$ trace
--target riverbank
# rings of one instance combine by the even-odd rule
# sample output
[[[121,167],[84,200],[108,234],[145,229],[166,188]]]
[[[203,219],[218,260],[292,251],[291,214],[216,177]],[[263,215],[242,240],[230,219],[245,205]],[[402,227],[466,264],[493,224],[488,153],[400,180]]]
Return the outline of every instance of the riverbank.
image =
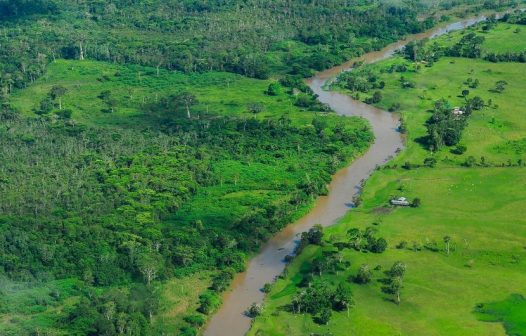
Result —
[[[337,225],[326,230],[324,247],[310,246],[290,265],[284,278],[277,281],[266,300],[263,314],[256,319],[249,335],[306,335],[310,334],[357,335],[505,335],[512,324],[515,330],[522,330],[506,300],[525,294],[522,284],[526,282],[524,261],[526,200],[523,160],[526,153],[519,144],[526,138],[523,107],[526,102],[521,94],[526,86],[523,74],[526,69],[525,63],[492,63],[478,59],[444,58],[431,66],[404,73],[374,72],[379,75],[377,80],[386,82],[379,107],[387,108],[397,101],[401,106],[399,110],[406,121],[408,136],[407,148],[384,169],[375,172],[365,185],[362,197],[363,204],[351,212]],[[493,103],[470,115],[461,144],[468,146],[464,154],[454,154],[449,147],[431,154],[423,145],[422,138],[427,134],[424,125],[436,100],[444,97],[456,105],[463,102],[462,91],[468,78],[478,79],[478,87],[470,89],[469,97],[479,96]],[[355,304],[350,312],[334,312],[328,325],[318,324],[311,314],[293,314],[288,306],[311,277],[332,286],[344,283],[351,285]],[[388,249],[382,254],[360,252],[346,248],[339,251],[343,265],[350,262],[350,266],[336,271],[326,270],[323,276],[315,276],[313,263],[323,257],[323,252],[337,250],[334,243],[349,241],[347,231],[353,228],[371,228],[388,242]],[[395,304],[391,295],[384,292],[385,270],[400,260],[408,267],[401,291],[401,304]],[[479,320],[479,309],[491,301],[507,307],[498,323],[489,324]],[[387,201],[396,196],[404,196],[410,199],[418,198],[422,204],[416,208],[391,208]],[[518,45],[521,41],[496,41],[490,32],[484,33],[493,48],[505,52],[507,45]],[[363,263],[371,269],[371,280],[366,284],[353,283]],[[507,89],[499,94],[492,90],[499,79],[508,82]],[[414,88],[400,89],[400,75],[414,83]],[[373,66],[384,70],[398,61],[389,59]],[[495,33],[512,38],[518,34],[505,34],[498,26]],[[468,166],[471,156],[476,162]]]
[[[398,131],[399,121],[397,115],[352,99],[340,93],[322,90],[327,81],[343,71],[347,70],[356,62],[372,63],[387,58],[410,41],[441,35],[453,30],[457,30],[484,20],[484,15],[445,26],[441,26],[427,32],[415,35],[390,45],[379,51],[370,53],[349,61],[342,65],[319,73],[307,82],[320,101],[327,104],[340,115],[353,116],[361,116],[369,121],[377,140],[366,154],[334,177],[328,196],[320,198],[310,214],[288,227],[269,242],[255,258],[250,261],[246,271],[235,278],[232,290],[224,298],[224,303],[217,314],[213,316],[204,335],[222,335],[224,330],[229,330],[230,335],[243,335],[249,327],[251,322],[243,313],[253,302],[262,302],[264,294],[260,289],[267,283],[271,283],[285,268],[284,257],[293,253],[297,239],[296,235],[317,224],[329,226],[345,215],[352,205],[354,198],[360,190],[361,182],[368,178],[372,171],[394,156],[403,146],[402,137]]]

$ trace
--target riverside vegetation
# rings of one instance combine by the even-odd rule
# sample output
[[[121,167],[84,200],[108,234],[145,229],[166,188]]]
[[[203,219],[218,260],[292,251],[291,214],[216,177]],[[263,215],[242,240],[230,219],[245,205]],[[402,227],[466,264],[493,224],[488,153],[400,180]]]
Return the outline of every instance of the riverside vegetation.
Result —
[[[445,1],[437,7],[426,1],[333,1],[329,2],[251,1],[136,1],[0,0],[0,138],[2,145],[0,149],[0,330],[7,335],[195,335],[220,303],[220,293],[227,288],[235,273],[243,270],[246,260],[267,238],[307,210],[315,196],[324,194],[331,174],[365,150],[373,138],[363,119],[336,117],[314,97],[302,81],[305,76],[434,25],[448,17],[431,16],[418,20],[422,13],[469,13],[512,5],[516,2]],[[342,287],[340,297],[345,298],[346,289]]]
[[[360,205],[335,226],[325,230],[319,244],[308,244],[287,268],[281,278],[272,285],[261,313],[254,323],[249,335],[341,335],[415,335],[526,335],[526,325],[524,319],[526,271],[524,260],[526,243],[525,142],[524,95],[526,68],[523,57],[526,47],[522,34],[524,29],[524,13],[515,13],[431,40],[411,43],[398,55],[375,64],[363,65],[341,75],[332,88],[388,110],[401,112],[401,131],[407,135],[407,147],[395,159],[377,170],[364,186]],[[367,231],[385,239],[387,245],[382,254],[371,250]],[[394,208],[387,201],[400,196],[418,200],[412,207]],[[339,297],[323,294],[344,287],[349,306],[339,309]],[[316,300],[314,310],[304,298],[315,298],[323,295],[327,301]],[[453,114],[454,107],[458,107],[464,114]],[[319,272],[320,265],[325,265],[325,272]]]

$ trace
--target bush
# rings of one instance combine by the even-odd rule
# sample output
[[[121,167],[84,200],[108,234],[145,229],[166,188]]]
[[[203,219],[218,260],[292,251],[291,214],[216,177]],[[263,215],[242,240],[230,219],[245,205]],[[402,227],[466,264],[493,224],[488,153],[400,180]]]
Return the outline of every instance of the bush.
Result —
[[[475,157],[471,156],[467,157],[463,164],[466,167],[472,167],[476,164],[476,160]]]
[[[226,269],[221,271],[213,278],[211,288],[212,289],[216,291],[221,292],[227,289],[230,283],[234,276],[235,272],[233,269],[228,268]]]
[[[252,318],[254,318],[258,316],[262,313],[262,307],[261,305],[257,303],[253,303],[249,308],[246,313],[246,315]]]
[[[387,246],[387,241],[383,238],[379,238],[377,239],[370,237],[368,244],[368,248],[371,252],[376,253],[382,253],[386,250]]]
[[[184,321],[195,327],[199,327],[203,325],[206,321],[204,317],[204,316],[195,314],[197,315],[191,315],[184,317]]]
[[[197,310],[198,311],[206,315],[208,315],[212,313],[220,304],[220,299],[218,295],[210,291],[207,291],[199,296],[199,301],[200,305]]]
[[[197,334],[197,330],[195,328],[191,327],[183,327],[179,330],[182,332],[178,335],[183,336],[196,336]]]
[[[465,145],[461,145],[459,144],[454,148],[449,151],[453,154],[460,155],[464,154],[467,150],[467,147]]]
[[[276,96],[280,94],[281,92],[281,86],[278,84],[280,83],[270,83],[265,93],[270,96]]]
[[[399,103],[393,103],[388,109],[389,112],[395,112],[399,110],[400,110],[401,106],[401,104]]]
[[[402,168],[407,169],[405,170],[410,170],[414,167],[413,166],[410,162],[406,161],[402,166]]]
[[[424,161],[424,165],[428,167],[432,168],[436,166],[437,160],[434,158],[433,158],[429,157],[431,158],[426,158]]]
[[[372,97],[364,99],[367,104],[375,104],[380,102],[382,98],[382,95],[380,91],[375,91]]]
[[[332,310],[329,308],[323,308],[320,313],[316,319],[316,322],[320,324],[328,324],[332,315]]]
[[[264,293],[269,293],[271,291],[272,287],[273,286],[269,283],[265,283],[262,289],[260,290]]]
[[[354,282],[361,284],[365,284],[371,281],[372,276],[372,272],[370,268],[367,264],[362,264],[359,269],[357,274],[354,278]]]

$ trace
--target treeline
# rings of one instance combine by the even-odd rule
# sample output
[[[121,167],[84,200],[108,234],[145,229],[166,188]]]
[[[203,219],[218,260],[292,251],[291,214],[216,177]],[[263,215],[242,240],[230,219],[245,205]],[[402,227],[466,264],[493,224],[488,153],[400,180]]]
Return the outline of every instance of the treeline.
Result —
[[[0,23],[0,42],[4,47],[0,53],[0,63],[3,69],[1,85],[5,96],[13,87],[22,87],[42,74],[47,63],[56,58],[101,60],[114,62],[140,64],[187,72],[218,70],[233,72],[256,78],[265,78],[276,73],[289,73],[308,77],[315,70],[322,70],[359,54],[378,48],[407,34],[418,32],[435,24],[432,19],[420,21],[415,18],[423,6],[416,1],[397,6],[371,1],[365,10],[353,2],[340,0],[320,3],[279,1],[269,2],[256,0],[227,2],[216,0],[203,2],[154,1],[147,4],[135,1],[115,0],[110,2],[90,1],[35,1],[9,0],[0,2],[1,12],[13,19]]]
[[[48,63],[56,58],[101,60],[111,62],[139,64],[186,72],[207,71],[227,71],[257,78],[267,78],[274,74],[290,74],[308,78],[315,70],[322,70],[369,51],[377,49],[404,36],[430,28],[436,23],[431,16],[423,21],[416,18],[429,10],[426,3],[419,1],[405,1],[397,5],[371,0],[364,7],[358,2],[340,0],[327,2],[293,2],[282,0],[271,2],[258,0],[225,2],[219,0],[190,2],[154,0],[146,4],[138,1],[116,0],[105,2],[91,0],[79,1],[57,0],[49,1],[3,0],[0,5],[5,7],[1,12],[12,19],[0,22],[0,65],[3,71],[0,80],[0,92],[4,97],[14,88],[24,87],[43,74]],[[496,6],[508,6],[508,1]],[[467,1],[457,1],[456,5]]]
[[[52,1],[46,0],[0,0],[0,19],[4,20],[11,19],[17,19],[22,18],[29,15],[40,14],[46,14],[51,13],[57,10],[56,4]]]
[[[439,45],[435,40],[431,43],[426,39],[410,42],[400,51],[405,59],[415,62],[425,62],[427,67],[431,66],[442,57],[446,56],[453,57],[480,58],[483,56],[482,44],[483,44],[485,40],[484,36],[478,35],[472,31],[462,36],[462,38],[451,46],[447,46]]]

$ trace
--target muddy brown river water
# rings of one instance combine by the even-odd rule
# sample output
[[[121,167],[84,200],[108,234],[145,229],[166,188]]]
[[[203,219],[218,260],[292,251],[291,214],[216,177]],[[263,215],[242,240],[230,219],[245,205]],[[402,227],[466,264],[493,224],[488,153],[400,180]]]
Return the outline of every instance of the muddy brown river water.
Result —
[[[350,209],[353,198],[360,190],[361,181],[368,178],[376,166],[383,164],[395,155],[398,149],[403,148],[403,139],[398,130],[400,116],[363,103],[343,94],[324,90],[324,86],[342,71],[348,71],[355,62],[373,63],[392,56],[395,52],[411,41],[439,36],[454,30],[458,30],[485,20],[486,16],[479,16],[436,28],[426,32],[409,36],[405,39],[389,45],[379,51],[368,53],[360,57],[350,60],[344,64],[318,73],[306,82],[318,96],[320,101],[327,104],[339,115],[350,116],[361,116],[369,121],[375,136],[375,141],[364,155],[358,158],[335,174],[329,187],[329,195],[318,198],[309,213],[274,236],[249,263],[245,272],[237,275],[229,292],[224,295],[223,304],[217,313],[211,319],[204,333],[207,336],[242,336],[250,329],[251,319],[243,314],[253,302],[263,302],[264,294],[261,290],[265,283],[271,283],[285,268],[284,257],[292,254],[297,243],[299,234],[309,229],[316,224],[327,226],[334,224]]]

